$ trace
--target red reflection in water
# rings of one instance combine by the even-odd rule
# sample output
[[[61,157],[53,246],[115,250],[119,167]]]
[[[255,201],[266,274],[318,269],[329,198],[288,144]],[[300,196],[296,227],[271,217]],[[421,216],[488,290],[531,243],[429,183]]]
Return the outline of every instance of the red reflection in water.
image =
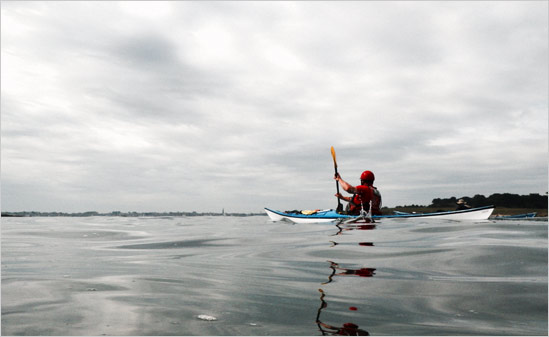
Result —
[[[352,229],[363,230],[372,230],[376,228],[376,225],[359,225],[355,227]]]
[[[376,268],[362,268],[354,270],[353,269],[349,269],[337,268],[344,270],[344,272],[336,274],[337,275],[356,275],[362,277],[371,277],[376,274],[375,273]]]

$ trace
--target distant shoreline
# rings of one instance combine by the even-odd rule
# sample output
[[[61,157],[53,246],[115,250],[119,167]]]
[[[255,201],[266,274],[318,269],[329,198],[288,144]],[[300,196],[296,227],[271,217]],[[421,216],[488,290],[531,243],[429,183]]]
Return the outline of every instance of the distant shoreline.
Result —
[[[26,211],[22,211],[20,212],[1,212],[1,217],[91,217],[95,216],[116,217],[166,217],[199,216],[234,216],[238,217],[251,216],[266,216],[265,212],[257,213],[233,213],[195,212],[122,212],[117,211],[104,213],[92,211],[86,212],[69,213],[63,212],[48,212]]]

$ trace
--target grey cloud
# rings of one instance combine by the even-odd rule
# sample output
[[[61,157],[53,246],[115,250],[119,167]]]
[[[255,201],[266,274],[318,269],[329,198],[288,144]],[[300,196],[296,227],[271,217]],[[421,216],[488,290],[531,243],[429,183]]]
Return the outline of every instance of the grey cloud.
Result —
[[[158,35],[154,35],[143,34],[143,35],[130,37],[118,42],[115,47],[115,53],[120,54],[120,58],[124,59],[132,64],[132,67],[139,67],[152,68],[152,70],[159,68],[169,68],[175,65],[177,66],[177,57],[174,50],[174,46],[169,41]]]
[[[334,206],[333,164],[328,148],[335,146],[342,174],[353,183],[364,168],[375,171],[386,205],[429,202],[433,197],[472,194],[545,192],[547,139],[547,3],[492,3],[266,2],[172,2],[162,18],[125,10],[121,3],[42,3],[2,4],[2,209],[73,210],[191,210],[206,211],[223,207],[237,211],[258,211],[264,206],[287,208],[314,208]]]

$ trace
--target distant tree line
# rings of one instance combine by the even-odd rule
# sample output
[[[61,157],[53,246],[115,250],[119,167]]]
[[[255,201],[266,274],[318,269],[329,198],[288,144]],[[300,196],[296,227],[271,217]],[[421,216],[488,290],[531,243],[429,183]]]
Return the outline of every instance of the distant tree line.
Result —
[[[434,198],[430,207],[455,207],[456,203],[459,199],[462,199],[472,206],[477,207],[489,205],[493,205],[497,207],[518,208],[523,208],[540,209],[548,207],[548,197],[547,193],[544,195],[537,194],[522,195],[506,193],[496,193],[487,197],[478,194],[471,198],[466,196],[459,198],[454,197],[446,198]]]

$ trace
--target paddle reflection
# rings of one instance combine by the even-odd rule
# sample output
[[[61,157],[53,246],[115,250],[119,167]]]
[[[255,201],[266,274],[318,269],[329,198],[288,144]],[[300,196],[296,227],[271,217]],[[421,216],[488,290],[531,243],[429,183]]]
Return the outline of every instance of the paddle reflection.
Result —
[[[326,299],[326,294],[322,289],[318,289],[321,294],[320,299],[321,303],[317,313],[316,322],[319,330],[323,335],[364,336],[370,336],[369,332],[359,328],[358,325],[352,322],[348,322],[341,325],[332,325],[325,322],[320,318],[322,312],[328,305]],[[364,267],[355,269],[351,268],[345,268],[333,261],[328,260],[331,271],[327,281],[320,284],[325,285],[334,282],[334,277],[339,276],[356,276],[364,278],[375,276],[376,269]],[[345,231],[360,230],[371,230],[376,229],[376,225],[369,223],[348,222],[336,224],[338,230],[336,234],[330,236],[343,235]],[[356,242],[354,243],[344,243],[344,245],[355,244],[364,247],[374,247],[374,242]],[[330,240],[331,247],[336,247],[340,243]],[[351,305],[348,309],[357,312],[358,308]],[[354,233],[358,235],[359,233]]]
[[[369,336],[368,332],[359,328],[359,326],[351,322],[345,323],[341,326],[334,326],[321,321],[320,317],[321,313],[328,305],[325,299],[326,295],[322,289],[318,289],[322,296],[320,296],[321,304],[317,312],[316,322],[319,329],[323,335],[327,335],[354,336]],[[350,307],[349,310],[359,310],[355,307]]]

